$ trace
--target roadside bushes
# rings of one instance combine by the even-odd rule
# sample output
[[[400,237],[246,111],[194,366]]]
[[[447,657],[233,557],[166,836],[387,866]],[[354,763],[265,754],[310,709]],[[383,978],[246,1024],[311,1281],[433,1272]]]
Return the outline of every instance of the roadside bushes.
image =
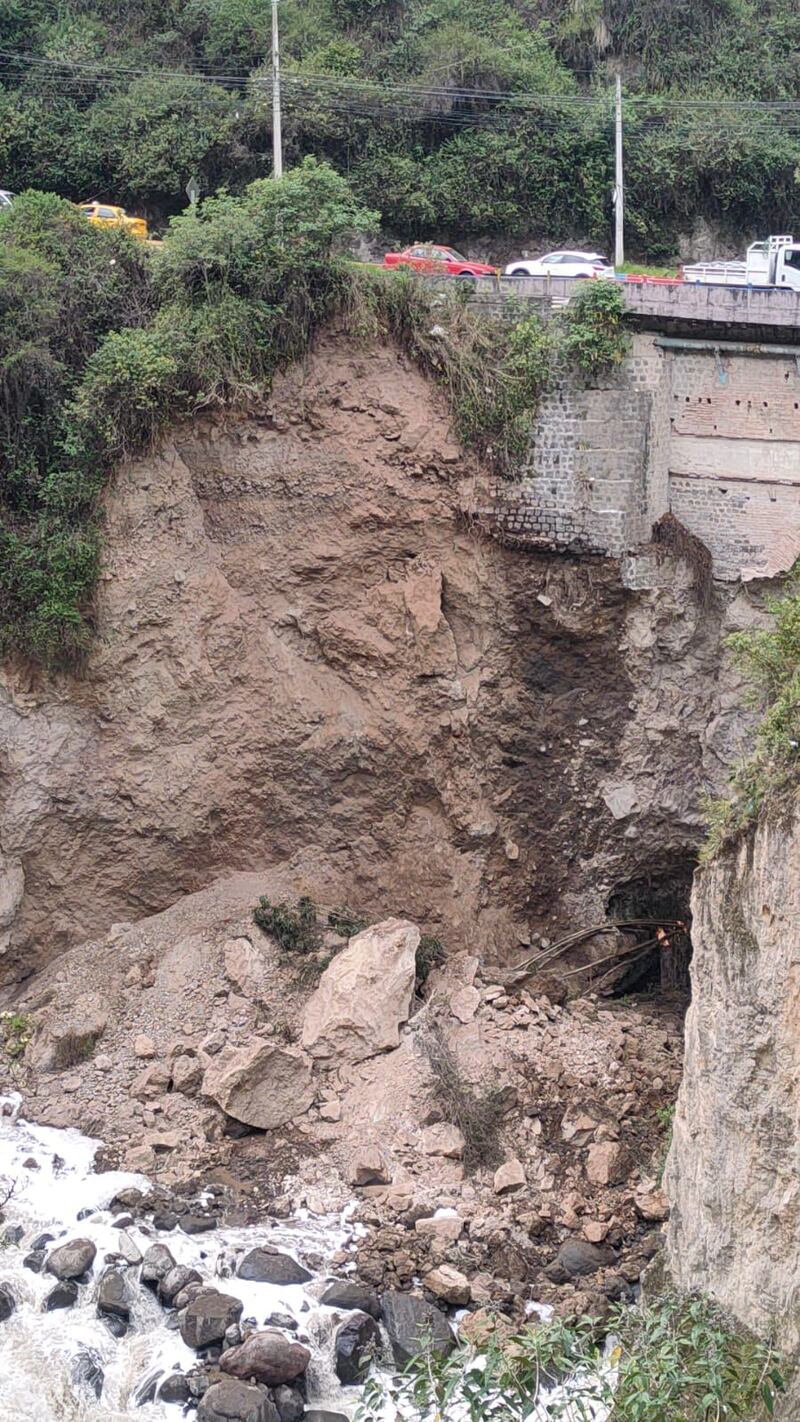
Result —
[[[375,217],[356,202],[345,181],[325,165],[309,158],[279,184],[259,179],[240,198],[218,197],[174,220],[168,242],[160,252],[135,242],[125,232],[92,227],[71,205],[50,194],[26,193],[0,215],[0,656],[15,650],[51,666],[74,664],[92,641],[91,598],[99,561],[99,497],[116,462],[146,447],[171,419],[204,406],[242,401],[267,390],[275,370],[303,353],[315,328],[340,298],[346,278],[332,247],[354,225],[368,227]]]
[[[751,699],[762,711],[752,754],[732,772],[730,797],[708,801],[705,808],[709,824],[709,834],[701,855],[701,862],[708,862],[722,845],[752,822],[770,797],[795,789],[800,779],[800,565],[799,561],[788,576],[783,595],[767,604],[774,620],[771,628],[738,632],[729,637],[728,644],[738,665],[749,678],[752,690]]]

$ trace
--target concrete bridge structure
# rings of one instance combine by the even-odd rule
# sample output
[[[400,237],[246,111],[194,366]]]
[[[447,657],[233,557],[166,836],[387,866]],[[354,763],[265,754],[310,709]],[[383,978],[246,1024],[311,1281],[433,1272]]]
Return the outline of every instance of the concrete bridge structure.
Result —
[[[622,285],[632,335],[630,352],[621,369],[591,389],[565,380],[540,405],[530,455],[521,482],[496,486],[490,516],[496,528],[521,544],[596,552],[621,558],[627,583],[647,587],[659,574],[650,539],[653,524],[669,511],[712,553],[714,578],[729,581],[774,577],[800,559],[800,293],[779,289],[647,283]],[[475,292],[477,303],[563,304],[577,289],[574,280],[502,279]]]

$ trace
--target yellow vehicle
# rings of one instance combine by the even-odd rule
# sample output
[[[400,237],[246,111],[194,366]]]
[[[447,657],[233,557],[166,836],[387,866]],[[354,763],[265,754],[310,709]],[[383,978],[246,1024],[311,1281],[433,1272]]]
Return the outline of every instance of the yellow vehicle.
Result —
[[[122,207],[102,203],[94,200],[88,202],[77,204],[79,211],[91,222],[98,225],[119,227],[129,232],[134,238],[144,241],[148,240],[148,229],[146,220],[142,218],[129,216]]]

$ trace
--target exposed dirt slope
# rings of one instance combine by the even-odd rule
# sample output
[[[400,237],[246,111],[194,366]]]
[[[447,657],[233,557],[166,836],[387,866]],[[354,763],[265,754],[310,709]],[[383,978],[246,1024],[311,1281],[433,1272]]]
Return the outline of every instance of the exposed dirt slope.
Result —
[[[8,982],[112,923],[158,911],[225,870],[283,865],[288,887],[364,908],[375,918],[401,912],[454,943],[508,961],[536,934],[602,917],[609,892],[620,879],[684,869],[698,835],[697,790],[735,751],[738,723],[720,667],[718,614],[699,614],[679,575],[668,593],[626,594],[615,563],[512,552],[471,534],[463,513],[475,504],[476,470],[459,454],[437,393],[392,350],[353,351],[333,334],[274,390],[270,411],[222,425],[200,420],[178,431],[160,453],[122,470],[108,496],[105,563],[97,601],[98,641],[81,679],[47,680],[21,667],[8,668],[0,694],[0,938]]]

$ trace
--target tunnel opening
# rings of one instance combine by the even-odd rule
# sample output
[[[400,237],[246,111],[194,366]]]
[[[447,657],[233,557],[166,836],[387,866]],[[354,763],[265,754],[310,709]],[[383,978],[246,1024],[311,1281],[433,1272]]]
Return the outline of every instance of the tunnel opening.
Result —
[[[690,966],[692,953],[690,900],[694,861],[684,861],[678,865],[645,874],[620,883],[612,891],[607,900],[607,912],[610,921],[626,926],[619,931],[625,945],[617,966],[605,988],[605,996],[616,997],[646,993],[686,999],[690,994]]]

